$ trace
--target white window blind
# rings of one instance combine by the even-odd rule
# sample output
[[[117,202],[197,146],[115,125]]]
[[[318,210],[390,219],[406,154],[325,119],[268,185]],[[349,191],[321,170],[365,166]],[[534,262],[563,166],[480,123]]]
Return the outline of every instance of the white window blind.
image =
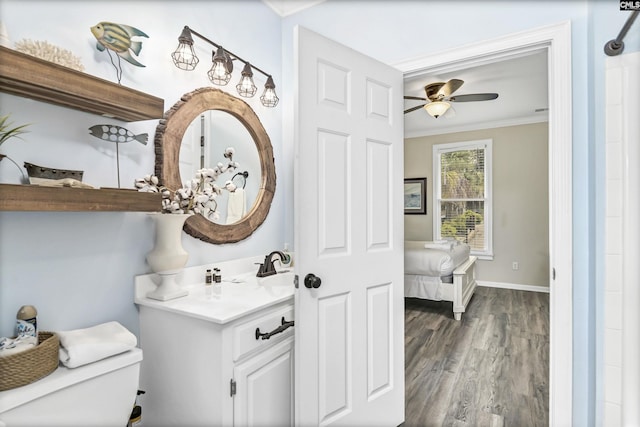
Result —
[[[491,233],[492,218],[491,213],[491,154],[492,140],[484,140],[444,144],[433,145],[434,172],[435,178],[434,205],[434,239],[441,239],[451,237],[470,245],[472,254],[489,259],[493,256]]]

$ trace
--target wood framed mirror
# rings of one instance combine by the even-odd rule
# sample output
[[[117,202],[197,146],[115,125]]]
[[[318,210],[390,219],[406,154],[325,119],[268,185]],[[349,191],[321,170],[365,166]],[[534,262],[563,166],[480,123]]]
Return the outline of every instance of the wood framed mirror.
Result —
[[[256,200],[245,215],[238,222],[227,225],[217,224],[198,214],[192,216],[185,222],[184,229],[190,235],[206,242],[217,244],[238,242],[250,236],[264,221],[270,209],[276,186],[276,176],[272,145],[268,135],[254,111],[246,102],[216,88],[208,87],[198,89],[186,94],[167,111],[156,128],[155,141],[155,173],[162,184],[173,191],[182,187],[179,165],[182,140],[187,128],[199,115],[208,110],[218,110],[231,114],[245,127],[251,136],[258,152],[261,174],[254,179],[261,179]],[[233,146],[232,142],[226,145]]]

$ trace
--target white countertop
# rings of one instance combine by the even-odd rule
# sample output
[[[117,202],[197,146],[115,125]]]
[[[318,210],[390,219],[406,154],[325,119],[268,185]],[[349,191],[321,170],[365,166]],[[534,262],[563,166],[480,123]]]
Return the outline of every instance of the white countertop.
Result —
[[[188,267],[181,275],[181,286],[189,291],[188,295],[171,300],[165,301],[154,300],[146,297],[147,293],[155,289],[158,279],[156,274],[150,274],[135,277],[135,303],[141,306],[172,312],[220,324],[224,324],[244,316],[282,302],[293,299],[295,289],[293,283],[294,276],[292,269],[280,269],[277,275],[264,278],[256,278],[257,267],[253,263],[262,259],[248,258],[217,264],[222,271],[222,283],[213,285],[213,296],[207,296],[204,281],[204,273],[209,266]],[[247,272],[248,267],[252,270]]]

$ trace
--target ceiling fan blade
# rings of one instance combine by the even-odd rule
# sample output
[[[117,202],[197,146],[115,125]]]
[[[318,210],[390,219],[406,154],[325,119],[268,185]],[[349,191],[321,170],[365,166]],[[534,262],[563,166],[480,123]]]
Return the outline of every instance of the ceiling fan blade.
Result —
[[[449,96],[461,87],[464,83],[464,81],[459,79],[452,79],[447,82],[439,89],[438,94],[439,97],[443,97],[441,96],[447,97]]]
[[[476,94],[472,94],[453,96],[446,100],[453,102],[466,102],[481,101],[492,100],[498,98],[498,93],[480,93]]]
[[[423,105],[417,105],[419,106],[412,107],[406,110],[404,110],[404,114],[406,114],[413,111],[423,108],[425,104],[421,104]]]
[[[429,100],[434,101],[438,100],[438,94],[440,90],[444,85],[446,83],[442,82],[437,82],[439,83],[433,83],[426,85],[424,89],[425,89],[426,96]]]
[[[415,100],[428,101],[428,99],[422,97],[408,96],[404,96],[404,99]]]

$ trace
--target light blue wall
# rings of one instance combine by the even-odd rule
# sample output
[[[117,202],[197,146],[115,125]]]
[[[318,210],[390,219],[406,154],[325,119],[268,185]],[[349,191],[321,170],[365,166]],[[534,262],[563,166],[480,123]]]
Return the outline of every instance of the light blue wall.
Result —
[[[46,330],[60,330],[84,327],[110,320],[117,320],[138,334],[137,310],[133,302],[133,277],[150,272],[144,257],[153,247],[153,223],[145,213],[0,212],[0,336],[12,335],[17,309],[24,304],[34,304],[39,312],[39,325]],[[81,58],[87,73],[114,82],[116,78],[106,52],[98,52],[89,28],[102,20],[135,26],[150,36],[144,40],[140,60],[147,68],[137,68],[123,61],[123,85],[164,98],[166,111],[185,93],[210,84],[206,75],[211,63],[211,47],[196,38],[195,42],[201,61],[195,71],[185,72],[174,67],[170,57],[183,26],[187,25],[272,74],[278,88],[282,86],[280,17],[260,1],[170,2],[128,1],[46,1],[0,0],[0,16],[13,42],[23,39],[42,40],[72,51]],[[120,152],[121,183],[123,187],[133,188],[133,179],[154,171],[153,137],[158,120],[124,123],[93,115],[0,93],[0,112],[11,113],[15,123],[33,123],[23,141],[15,140],[2,145],[2,153],[10,156],[20,164],[25,161],[62,168],[86,170],[84,181],[100,186],[118,186],[114,148],[87,134],[89,126],[100,123],[119,124],[137,133],[148,132],[149,144],[145,146],[137,143],[122,144]],[[188,266],[268,253],[283,246],[284,190],[278,186],[270,213],[265,222],[250,238],[237,244],[219,245],[206,244],[183,233],[183,245],[190,255]],[[282,108],[266,109],[256,97],[248,101],[271,136],[278,175],[285,169],[282,157]],[[15,182],[17,169],[4,160],[0,166],[0,182]],[[225,90],[234,93],[238,70]],[[265,80],[256,74],[256,84],[261,87]]]

